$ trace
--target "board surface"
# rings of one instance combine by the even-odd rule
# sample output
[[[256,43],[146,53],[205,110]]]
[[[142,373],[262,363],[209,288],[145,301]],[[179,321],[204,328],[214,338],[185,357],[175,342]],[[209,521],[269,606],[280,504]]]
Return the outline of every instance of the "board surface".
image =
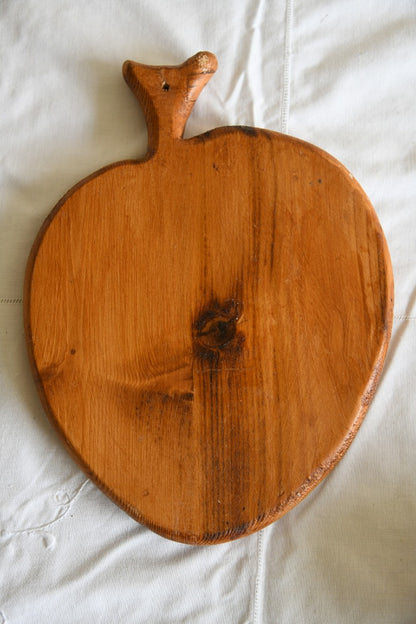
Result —
[[[25,282],[25,328],[32,367],[46,411],[74,457],[97,484],[132,516],[165,537],[189,543],[216,543],[246,535],[272,522],[296,504],[322,479],[344,454],[363,419],[381,371],[392,325],[393,283],[389,254],[377,217],[362,189],[345,168],[325,152],[302,141],[270,131],[244,127],[220,128],[191,139],[182,139],[183,129],[197,96],[216,68],[215,56],[201,52],[178,68],[148,67],[127,61],[124,75],[143,106],[148,125],[150,150],[144,160],[115,163],[82,181],[61,200],[46,221],[31,251]]]

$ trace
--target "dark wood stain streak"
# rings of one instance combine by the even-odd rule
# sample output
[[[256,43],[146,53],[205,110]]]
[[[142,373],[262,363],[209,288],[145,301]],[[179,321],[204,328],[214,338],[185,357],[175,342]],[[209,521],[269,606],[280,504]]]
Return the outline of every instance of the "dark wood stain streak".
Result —
[[[378,252],[377,257],[378,274],[379,278],[378,284],[380,296],[380,314],[383,324],[383,328],[384,332],[388,331],[389,325],[392,320],[388,318],[387,307],[388,304],[386,294],[386,281],[385,256],[386,252],[383,243],[383,237],[381,232],[377,232],[377,248]],[[391,297],[390,304],[392,299]]]
[[[270,208],[272,217],[271,222],[271,232],[270,253],[269,260],[270,274],[271,278],[273,275],[275,255],[275,248],[276,226],[276,217],[278,200],[277,191],[277,183],[276,176],[273,176],[270,181],[271,183],[271,206]],[[272,168],[276,170],[276,163],[273,151],[270,151],[270,157],[272,164]]]
[[[257,137],[258,133],[257,129],[253,127],[245,126],[240,126],[236,126],[237,130],[238,129],[246,135],[250,137]]]

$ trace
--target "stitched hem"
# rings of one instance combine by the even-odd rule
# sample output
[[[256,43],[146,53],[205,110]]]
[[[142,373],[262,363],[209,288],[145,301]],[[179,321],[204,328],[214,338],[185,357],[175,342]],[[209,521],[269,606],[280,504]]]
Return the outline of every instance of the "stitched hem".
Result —
[[[409,321],[416,320],[416,316],[408,315],[394,315],[393,318],[397,320],[405,321]]]
[[[253,611],[253,624],[261,624],[262,620],[263,585],[264,551],[263,530],[260,530],[257,534],[257,566],[255,584],[255,589]]]
[[[5,297],[7,298],[0,298],[0,304],[19,304],[23,303],[23,299],[21,298],[9,298]]]
[[[291,64],[292,41],[293,19],[293,0],[287,0],[286,3],[285,39],[284,44],[284,55],[283,78],[283,87],[281,107],[281,132],[286,134],[288,131],[288,125],[290,101]]]

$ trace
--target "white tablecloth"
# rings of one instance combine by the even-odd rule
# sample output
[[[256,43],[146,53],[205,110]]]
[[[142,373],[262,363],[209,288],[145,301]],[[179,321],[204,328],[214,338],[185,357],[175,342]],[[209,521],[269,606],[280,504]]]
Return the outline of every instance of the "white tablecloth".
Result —
[[[416,621],[416,426],[415,422],[416,306],[416,5],[415,0],[238,0],[220,1],[106,0],[1,0],[0,5],[0,393],[0,624],[49,623],[299,623],[410,623]],[[165,540],[139,525],[105,497],[69,458],[43,412],[29,370],[22,326],[22,288],[25,264],[32,242],[43,220],[63,193],[80,179],[109,162],[142,156],[147,141],[142,111],[122,79],[121,64],[127,58],[152,64],[178,64],[200,49],[212,50],[218,56],[219,70],[204,91],[187,125],[187,137],[220,125],[254,125],[292,134],[321,146],[343,162],[364,187],[376,209],[390,247],[395,278],[396,303],[392,339],[380,385],[358,435],[342,462],[299,506],[265,530],[232,543],[209,547],[192,547]]]

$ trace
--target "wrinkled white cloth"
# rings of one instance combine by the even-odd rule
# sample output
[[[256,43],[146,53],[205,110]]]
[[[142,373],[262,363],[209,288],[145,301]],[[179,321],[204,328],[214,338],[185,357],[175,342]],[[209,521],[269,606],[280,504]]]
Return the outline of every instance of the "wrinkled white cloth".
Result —
[[[43,0],[4,0],[0,2],[0,426],[0,623],[217,623],[408,623],[416,621],[416,439],[415,408],[416,332],[416,74],[416,3],[412,0],[278,0],[180,1],[169,3],[162,0]],[[22,326],[22,292],[25,263],[32,243],[44,218],[70,186],[105,164],[143,155],[147,136],[142,111],[122,79],[121,66],[125,58],[153,64],[177,64],[203,48],[216,53],[220,69],[203,92],[188,123],[186,137],[222,125],[253,125],[290,133],[325,148],[347,166],[371,198],[387,237],[393,263],[396,298],[393,335],[380,385],[358,435],[341,463],[301,504],[267,529],[227,545],[192,547],[165,540],[139,525],[106,498],[71,461],[43,412],[29,370]]]

